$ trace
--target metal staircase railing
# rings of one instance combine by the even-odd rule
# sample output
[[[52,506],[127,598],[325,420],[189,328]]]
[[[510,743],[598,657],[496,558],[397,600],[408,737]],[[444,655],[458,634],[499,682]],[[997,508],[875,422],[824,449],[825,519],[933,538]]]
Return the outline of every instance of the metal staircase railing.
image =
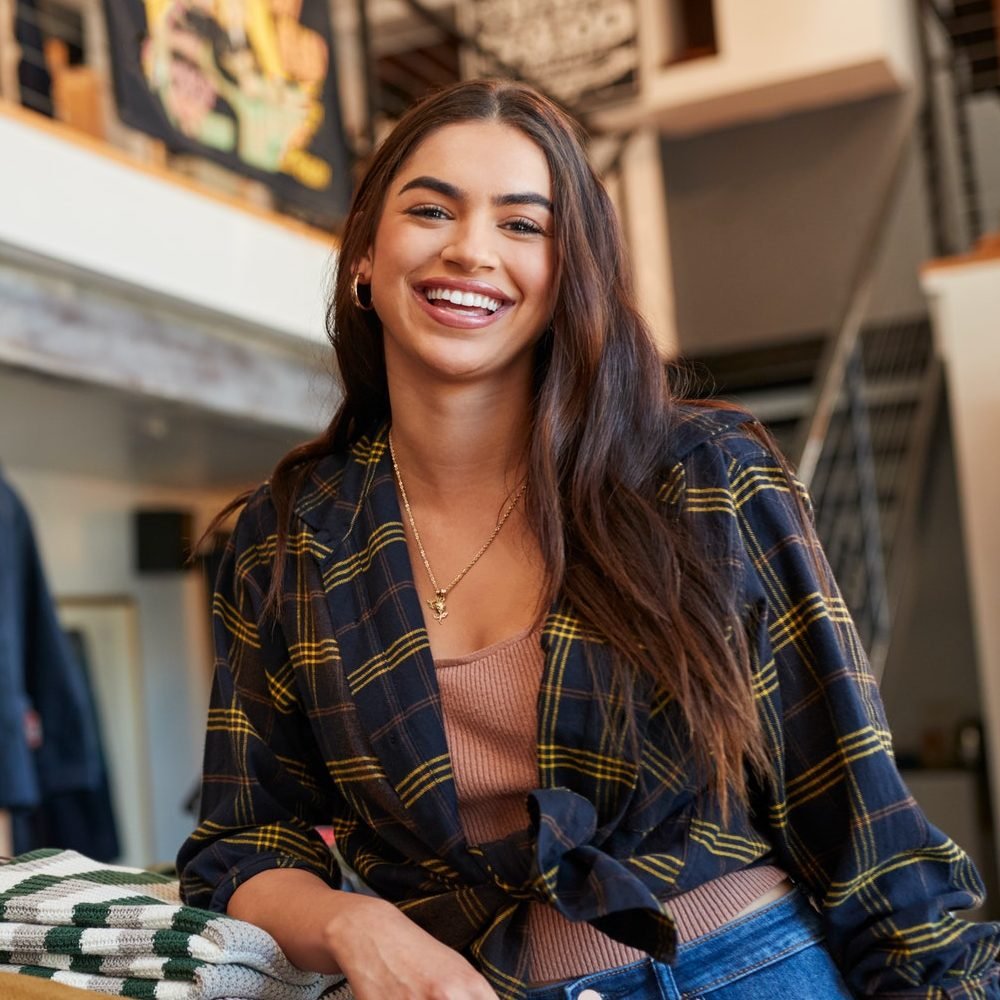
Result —
[[[913,580],[910,561],[928,460],[932,428],[942,396],[941,366],[933,351],[930,327],[925,319],[862,331],[882,238],[899,183],[915,120],[919,119],[935,253],[952,253],[974,242],[983,226],[966,105],[972,94],[1000,88],[1000,15],[992,0],[915,0],[926,89],[918,117],[913,109],[902,117],[893,143],[894,159],[860,256],[840,325],[823,350],[809,415],[802,421],[797,455],[799,476],[812,492],[817,510],[817,528],[878,677],[884,668],[894,621],[906,605]],[[938,70],[948,70],[961,212],[949,227],[945,209],[949,201],[941,155],[941,115]],[[943,38],[932,37],[935,26]]]
[[[866,328],[851,351],[840,392],[812,480],[817,530],[876,673],[880,677],[888,654],[894,622],[906,604],[912,575],[909,571],[930,447],[930,434],[941,396],[940,366],[933,352],[931,328],[926,318]]]
[[[915,103],[910,99],[905,99],[889,147],[892,151],[889,168],[883,182],[876,209],[864,239],[840,322],[828,341],[819,365],[819,373],[815,381],[814,402],[810,414],[803,423],[796,454],[799,477],[806,486],[810,487],[825,441],[830,422],[845,382],[846,374],[867,310],[876,273],[876,268],[888,223],[900,186],[915,120]]]
[[[866,316],[882,243],[900,186],[916,119],[916,102],[905,100],[890,143],[891,156],[874,213],[864,240],[840,323],[824,347],[814,384],[812,404],[803,424],[795,455],[799,477],[812,493],[817,512],[817,529],[870,656],[876,676],[882,676],[892,625],[884,523],[885,491],[880,486],[875,442],[886,428],[872,404],[872,389],[879,384],[866,377],[861,333]],[[892,371],[879,373],[884,383],[893,381]]]
[[[919,47],[926,92],[921,125],[935,255],[943,256],[973,245],[986,231],[996,226],[1000,220],[983,218],[982,203],[976,171],[974,145],[968,110],[969,100],[984,92],[1000,95],[1000,2],[996,0],[915,0]],[[945,206],[949,199],[941,130],[951,119],[955,154],[954,167],[958,183],[960,200],[951,219],[945,219]],[[947,94],[947,113],[943,91]]]

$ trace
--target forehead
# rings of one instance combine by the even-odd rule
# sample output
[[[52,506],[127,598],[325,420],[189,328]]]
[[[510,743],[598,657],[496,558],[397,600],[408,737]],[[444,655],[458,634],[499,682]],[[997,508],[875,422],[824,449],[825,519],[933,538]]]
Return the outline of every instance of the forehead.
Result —
[[[393,186],[396,191],[412,177],[427,175],[448,181],[469,192],[481,191],[490,194],[530,191],[551,197],[551,178],[547,160],[541,148],[523,132],[512,126],[493,121],[477,121],[452,124],[436,129],[414,149],[398,170]]]

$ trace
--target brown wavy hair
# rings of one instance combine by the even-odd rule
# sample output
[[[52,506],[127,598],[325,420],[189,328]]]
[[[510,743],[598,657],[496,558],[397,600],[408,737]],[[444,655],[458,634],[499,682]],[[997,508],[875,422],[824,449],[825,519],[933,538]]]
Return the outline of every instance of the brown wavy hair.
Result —
[[[380,323],[375,311],[360,311],[352,301],[351,282],[356,266],[371,247],[389,185],[411,153],[431,132],[453,123],[493,120],[519,129],[545,153],[553,182],[557,296],[551,323],[536,346],[533,424],[527,459],[526,512],[545,560],[548,592],[565,596],[578,616],[610,644],[618,664],[647,672],[677,700],[693,749],[693,763],[726,812],[731,795],[747,800],[748,765],[759,774],[770,770],[751,688],[749,656],[731,592],[684,518],[667,518],[658,495],[675,408],[664,363],[636,306],[626,254],[613,206],[587,159],[579,126],[553,103],[528,86],[504,80],[472,80],[436,92],[412,107],[378,148],[356,192],[344,228],[334,291],[327,313],[327,332],[336,354],[345,396],[325,432],[289,452],[277,465],[269,482],[280,528],[271,603],[275,607],[295,497],[317,460],[332,451],[345,450],[360,434],[391,418]]]

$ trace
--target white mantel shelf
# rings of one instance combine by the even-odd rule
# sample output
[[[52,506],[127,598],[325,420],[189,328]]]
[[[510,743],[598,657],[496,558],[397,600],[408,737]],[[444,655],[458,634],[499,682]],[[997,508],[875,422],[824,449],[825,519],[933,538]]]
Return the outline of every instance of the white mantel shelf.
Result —
[[[301,341],[320,343],[324,337],[324,299],[335,257],[335,239],[329,234],[209,192],[163,169],[138,164],[116,150],[31,111],[0,100],[0,243],[93,274]]]

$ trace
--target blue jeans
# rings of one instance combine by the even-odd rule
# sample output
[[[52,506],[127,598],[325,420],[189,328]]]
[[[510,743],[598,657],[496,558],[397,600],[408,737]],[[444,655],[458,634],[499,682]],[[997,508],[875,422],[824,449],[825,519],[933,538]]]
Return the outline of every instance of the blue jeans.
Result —
[[[679,947],[674,963],[668,965],[648,959],[631,965],[528,991],[528,1000],[719,1000],[849,1000],[852,996],[827,950],[818,915],[796,889],[779,899]]]

